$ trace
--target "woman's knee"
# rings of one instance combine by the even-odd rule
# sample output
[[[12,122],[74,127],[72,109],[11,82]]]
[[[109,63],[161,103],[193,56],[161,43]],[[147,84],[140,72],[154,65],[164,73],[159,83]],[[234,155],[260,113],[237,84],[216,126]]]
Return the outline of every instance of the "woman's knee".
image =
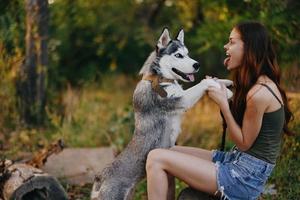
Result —
[[[148,171],[154,168],[159,168],[157,167],[161,166],[162,162],[163,158],[162,160],[162,155],[163,151],[166,151],[163,149],[153,149],[155,150],[151,150],[148,154],[146,164],[146,171]]]
[[[169,150],[175,151],[179,151],[180,149],[180,147],[179,147],[175,145],[175,146],[170,147]]]

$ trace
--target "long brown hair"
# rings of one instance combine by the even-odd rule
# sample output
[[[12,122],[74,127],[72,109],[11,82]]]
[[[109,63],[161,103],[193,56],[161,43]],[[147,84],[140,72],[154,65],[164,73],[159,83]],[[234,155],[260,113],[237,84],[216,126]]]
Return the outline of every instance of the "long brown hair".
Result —
[[[292,133],[287,126],[289,122],[293,117],[288,105],[287,97],[285,92],[280,85],[280,81],[281,77],[280,69],[278,65],[275,52],[270,38],[265,27],[261,23],[257,22],[246,22],[235,25],[234,29],[238,31],[244,44],[244,51],[243,60],[241,66],[235,70],[233,77],[234,82],[235,86],[235,93],[233,98],[232,107],[232,112],[235,119],[240,126],[242,126],[243,117],[245,112],[246,106],[246,98],[247,94],[251,88],[255,85],[260,75],[265,75],[271,79],[277,86],[281,94],[284,105],[285,115],[284,132],[291,136]]]

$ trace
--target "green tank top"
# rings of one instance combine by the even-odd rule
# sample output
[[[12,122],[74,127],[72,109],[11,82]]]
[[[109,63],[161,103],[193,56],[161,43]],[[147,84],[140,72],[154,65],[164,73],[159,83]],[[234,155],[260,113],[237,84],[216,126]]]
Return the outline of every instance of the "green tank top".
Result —
[[[282,107],[275,111],[267,113],[264,113],[262,121],[262,125],[259,133],[255,141],[249,150],[245,151],[245,153],[247,153],[258,158],[270,163],[275,164],[277,158],[279,154],[282,140],[282,135],[285,118],[284,106],[279,99],[271,89],[270,87],[264,84],[260,84],[266,87],[275,97],[280,103]]]

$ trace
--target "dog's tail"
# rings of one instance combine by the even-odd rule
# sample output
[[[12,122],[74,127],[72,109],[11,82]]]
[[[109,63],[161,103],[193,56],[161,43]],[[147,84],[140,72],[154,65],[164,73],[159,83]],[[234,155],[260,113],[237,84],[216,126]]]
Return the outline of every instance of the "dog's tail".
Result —
[[[157,55],[156,52],[157,51],[153,51],[148,57],[142,67],[139,73],[139,75],[149,75],[151,72],[150,67],[155,60]]]

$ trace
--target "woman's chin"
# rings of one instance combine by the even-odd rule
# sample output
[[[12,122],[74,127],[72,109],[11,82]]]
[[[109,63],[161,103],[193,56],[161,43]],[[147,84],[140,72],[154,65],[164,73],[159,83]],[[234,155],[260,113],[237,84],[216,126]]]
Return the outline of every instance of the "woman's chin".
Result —
[[[229,64],[226,66],[227,70],[231,71],[229,70],[232,70],[238,68],[239,66]]]
[[[235,68],[229,65],[227,65],[227,70],[231,70]]]
[[[228,64],[227,63],[226,68],[227,70],[231,70],[232,68],[232,66]]]

